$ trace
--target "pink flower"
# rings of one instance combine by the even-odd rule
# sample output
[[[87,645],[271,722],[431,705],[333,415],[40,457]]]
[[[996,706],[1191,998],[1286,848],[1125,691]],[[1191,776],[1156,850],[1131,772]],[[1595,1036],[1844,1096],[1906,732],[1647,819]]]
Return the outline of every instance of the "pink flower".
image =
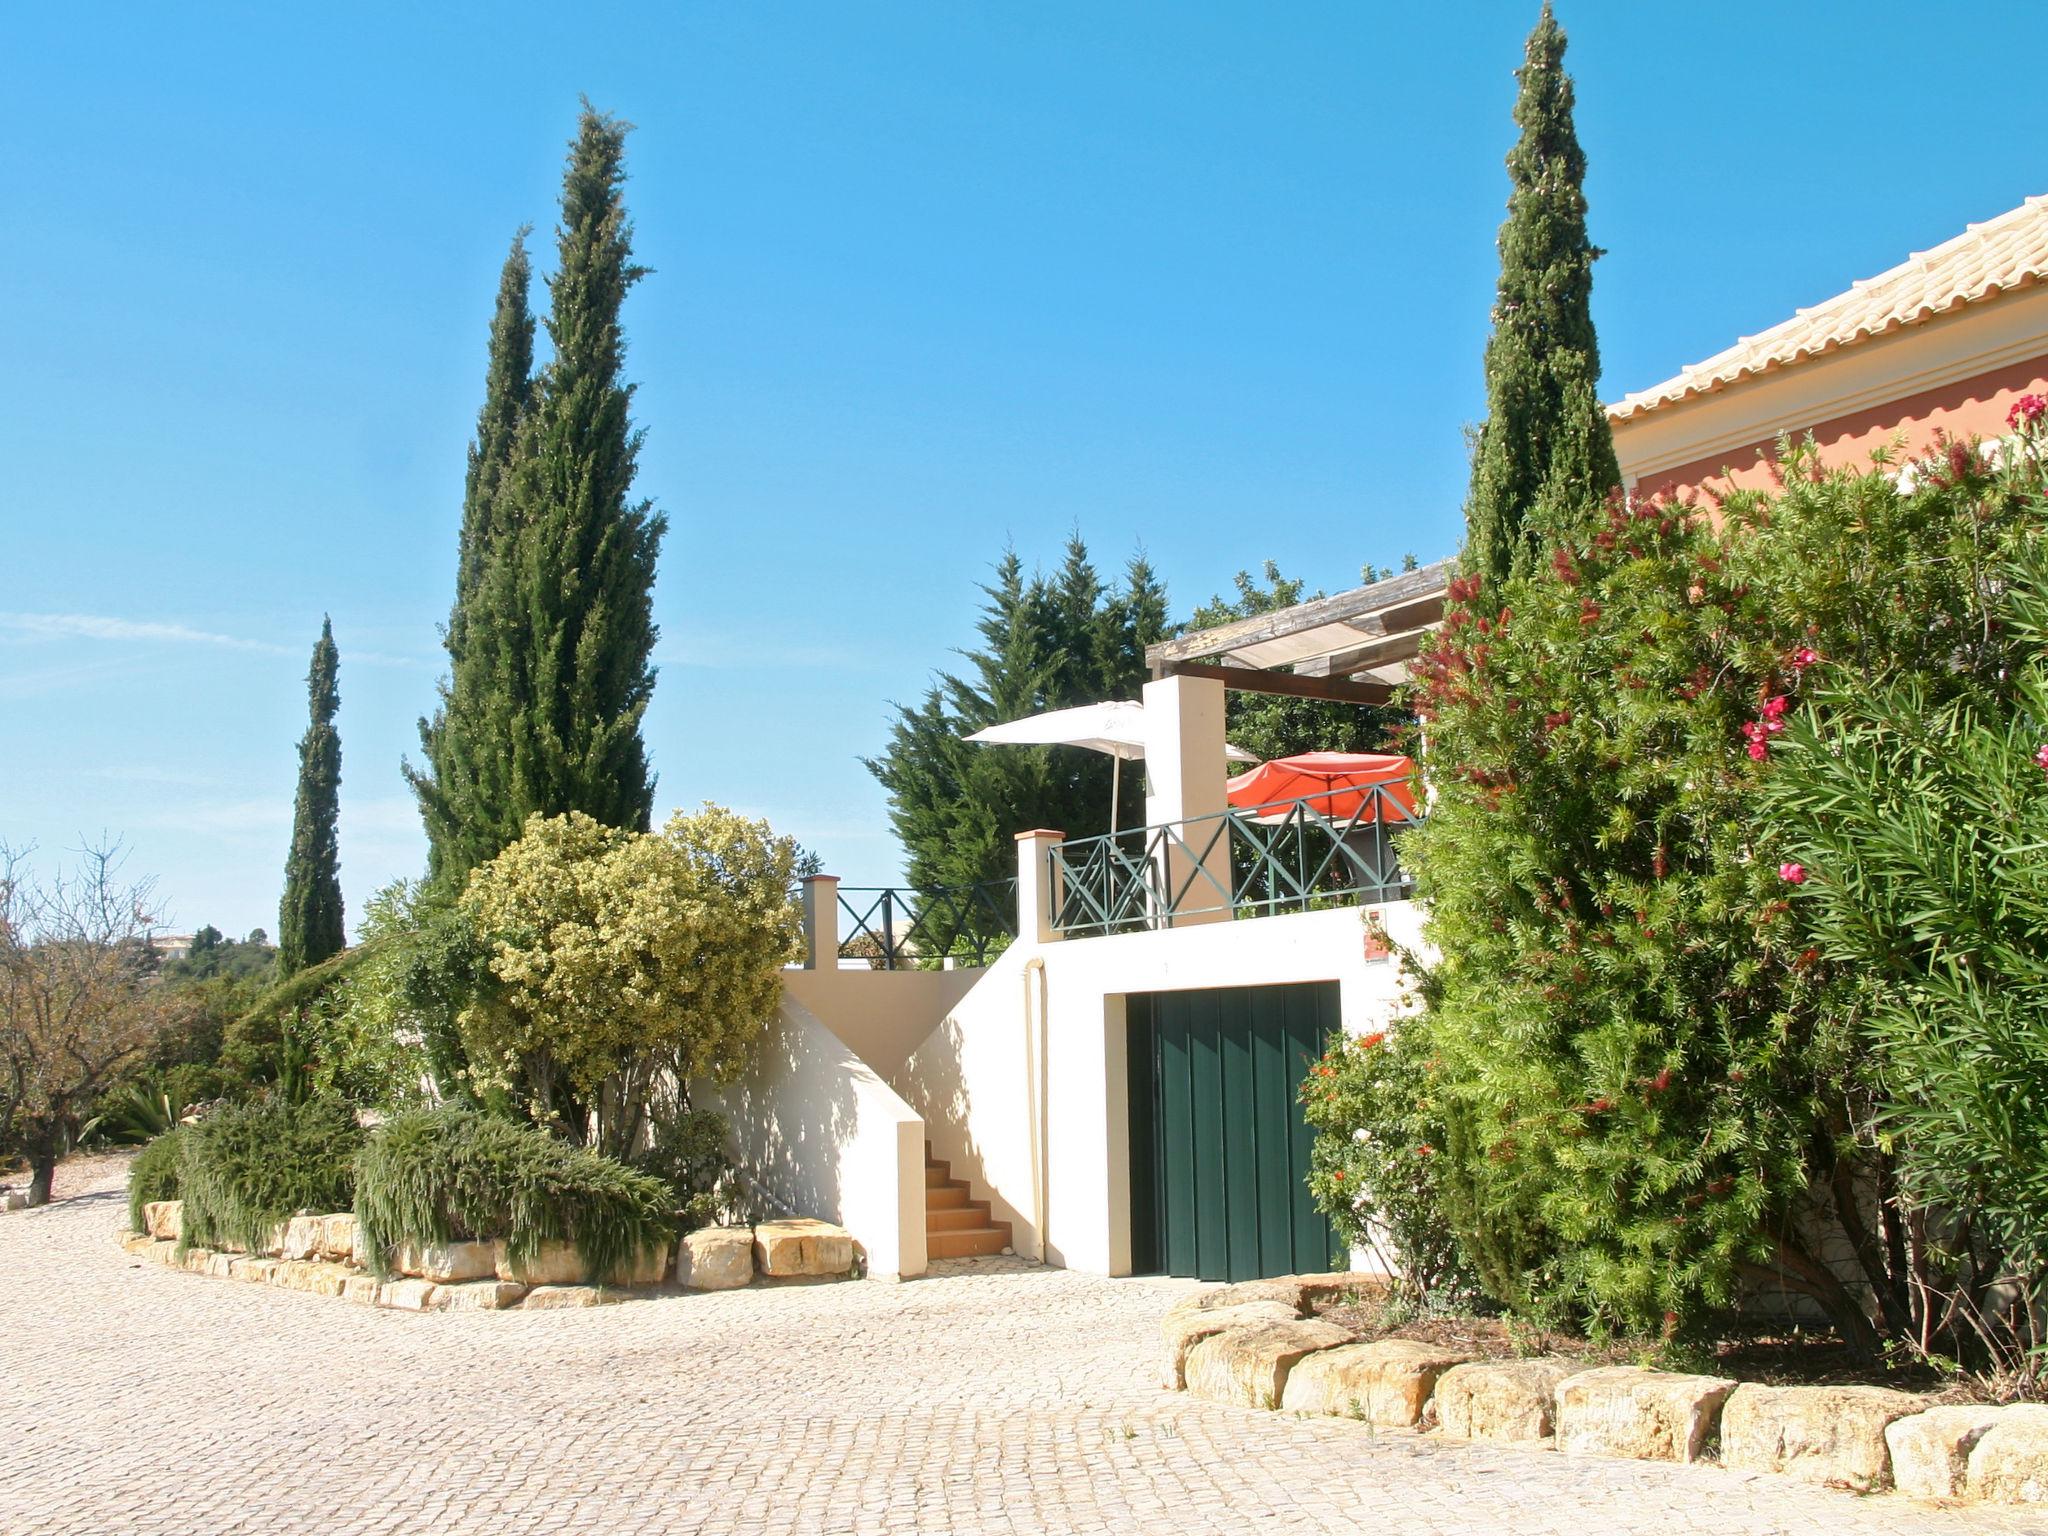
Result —
[[[1801,864],[1794,862],[1784,862],[1779,867],[1778,873],[1781,881],[1794,885],[1803,884],[1807,878],[1807,873]]]
[[[1794,654],[1792,664],[1796,670],[1802,670],[1817,663],[1822,659],[1817,651],[1809,647],[1802,647]]]
[[[2034,422],[2048,412],[2048,400],[2041,395],[2029,394],[2019,398],[2008,413],[2007,422],[2008,426],[2015,429]]]
[[[1768,759],[1768,748],[1763,740],[1752,740],[1746,749],[1752,760],[1761,761]]]
[[[1762,709],[1762,715],[1767,721],[1776,720],[1784,715],[1789,703],[1788,697],[1780,695],[1766,701]]]
[[[2048,771],[2048,744],[2043,744],[2034,755],[2033,759],[2044,771]]]

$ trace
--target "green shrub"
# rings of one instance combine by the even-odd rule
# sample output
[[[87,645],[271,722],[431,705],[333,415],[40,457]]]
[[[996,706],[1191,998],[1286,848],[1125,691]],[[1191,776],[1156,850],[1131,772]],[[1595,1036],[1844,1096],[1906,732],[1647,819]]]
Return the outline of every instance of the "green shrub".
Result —
[[[131,1165],[128,1195],[128,1212],[130,1229],[138,1233],[144,1230],[143,1207],[150,1203],[179,1199],[179,1174],[184,1128],[175,1128],[148,1143]]]
[[[302,1210],[336,1212],[349,1209],[353,1199],[355,1158],[366,1140],[351,1108],[333,1099],[318,1099],[299,1104],[272,1099],[225,1107],[184,1131],[178,1175],[183,1206],[181,1245],[262,1250],[276,1224]]]
[[[710,1110],[684,1109],[654,1116],[650,1144],[630,1158],[630,1166],[661,1179],[672,1192],[673,1208],[684,1213],[684,1222],[689,1229],[716,1223],[737,1198],[736,1175],[729,1151],[729,1129],[723,1117]]]
[[[1478,1299],[1479,1287],[1445,1215],[1443,1177],[1446,1131],[1432,1099],[1427,1031],[1395,1029],[1337,1041],[1311,1069],[1300,1090],[1306,1120],[1318,1133],[1311,1155],[1309,1189],[1347,1246],[1372,1248],[1395,1279],[1399,1299],[1405,1306],[1434,1311],[1463,1309]]]
[[[379,1130],[357,1161],[355,1210],[372,1263],[382,1271],[398,1246],[475,1239],[505,1239],[515,1260],[531,1259],[549,1241],[571,1242],[594,1274],[606,1274],[648,1249],[663,1246],[674,1237],[674,1195],[664,1181],[588,1150],[573,1147],[530,1125],[466,1109],[442,1108],[400,1114]]]

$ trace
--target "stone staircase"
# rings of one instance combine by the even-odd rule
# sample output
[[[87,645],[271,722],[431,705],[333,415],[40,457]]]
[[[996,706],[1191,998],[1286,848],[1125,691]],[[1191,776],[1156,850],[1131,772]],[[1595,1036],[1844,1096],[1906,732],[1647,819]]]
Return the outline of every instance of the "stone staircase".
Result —
[[[992,1220],[990,1202],[972,1199],[969,1182],[951,1177],[950,1163],[934,1158],[929,1140],[925,1144],[927,1254],[932,1260],[997,1255],[1013,1243],[1009,1222]]]

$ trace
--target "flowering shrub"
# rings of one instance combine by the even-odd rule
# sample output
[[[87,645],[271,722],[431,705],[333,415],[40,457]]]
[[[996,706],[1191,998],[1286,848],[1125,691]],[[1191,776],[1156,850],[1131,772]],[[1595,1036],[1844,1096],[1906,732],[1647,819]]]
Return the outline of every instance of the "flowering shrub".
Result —
[[[1319,1133],[1311,1158],[1310,1190],[1343,1242],[1372,1249],[1395,1280],[1401,1302],[1435,1310],[1469,1303],[1479,1292],[1442,1212],[1442,1125],[1432,1101],[1425,1035],[1398,1028],[1340,1040],[1315,1064],[1299,1090],[1306,1119]]]
[[[1431,1100],[1442,1121],[1441,1206],[1490,1295],[1527,1313],[1668,1336],[1714,1329],[1747,1277],[1808,1294],[1860,1349],[1908,1333],[1870,1297],[1900,1285],[1910,1246],[1871,1235],[1866,1190],[1889,1189],[1890,1155],[1872,1128],[1873,1040],[1861,1033],[1834,950],[1815,942],[1795,905],[1827,872],[1795,824],[1765,811],[1765,792],[1800,717],[1822,693],[1912,671],[1935,711],[2008,663],[2012,637],[1984,621],[2013,543],[2042,526],[2038,502],[1969,444],[1941,443],[1903,488],[1886,473],[1827,473],[1807,447],[1786,453],[1781,486],[1710,507],[1616,500],[1553,549],[1547,568],[1494,592],[1461,578],[1437,644],[1420,660],[1411,702],[1424,724],[1433,814],[1404,844],[1441,958],[1421,976],[1422,1014],[1412,1025],[1432,1061]],[[1849,1235],[1866,1273],[1862,1284],[1822,1262],[1818,1234],[1831,1223]]]

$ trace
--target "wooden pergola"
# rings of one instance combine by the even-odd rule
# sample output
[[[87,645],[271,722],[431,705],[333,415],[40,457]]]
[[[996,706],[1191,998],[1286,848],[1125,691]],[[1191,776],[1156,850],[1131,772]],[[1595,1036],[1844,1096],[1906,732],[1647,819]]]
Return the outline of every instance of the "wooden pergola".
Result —
[[[1334,595],[1181,636],[1147,647],[1146,658],[1152,677],[1189,676],[1215,679],[1231,689],[1364,704],[1388,704],[1429,634],[1441,621],[1455,562],[1446,559]]]

